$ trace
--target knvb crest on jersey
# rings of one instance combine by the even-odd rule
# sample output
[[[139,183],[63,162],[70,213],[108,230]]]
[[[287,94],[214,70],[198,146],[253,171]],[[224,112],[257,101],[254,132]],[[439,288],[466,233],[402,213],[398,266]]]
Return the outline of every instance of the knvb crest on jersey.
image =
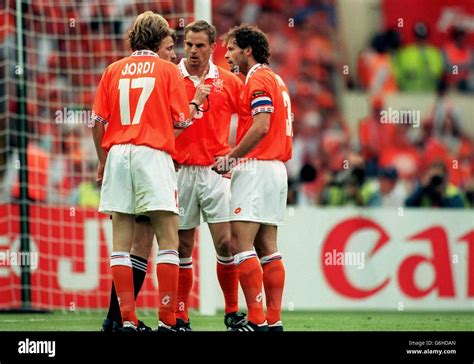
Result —
[[[217,92],[221,92],[223,90],[224,86],[224,82],[223,80],[219,78],[220,79],[214,79],[213,84],[213,90]]]

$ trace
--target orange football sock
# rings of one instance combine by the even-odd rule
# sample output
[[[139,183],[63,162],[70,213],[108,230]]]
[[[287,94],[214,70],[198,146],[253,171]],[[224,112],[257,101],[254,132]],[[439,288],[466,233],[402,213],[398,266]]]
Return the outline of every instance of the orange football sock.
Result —
[[[224,296],[225,304],[225,314],[235,312],[239,311],[238,302],[238,291],[239,277],[238,268],[235,266],[233,257],[225,257],[217,256],[217,263],[216,267],[218,280],[222,291]]]
[[[193,282],[193,277],[192,258],[180,258],[179,274],[178,295],[178,300],[177,304],[176,317],[183,320],[187,322],[189,321],[188,310],[188,301],[190,292],[192,288]]]
[[[271,325],[281,320],[281,307],[285,276],[285,270],[280,256],[276,259],[263,264],[263,282],[265,291],[267,311],[266,315],[266,319],[269,325]]]
[[[260,264],[255,252],[251,251],[237,254],[237,262],[241,262],[238,266],[239,278],[241,286],[245,296],[248,309],[248,320],[255,324],[261,324],[265,322],[265,316],[263,306],[263,297],[262,286],[263,276]]]
[[[133,281],[133,273],[130,258],[130,254],[125,252],[113,252],[111,256],[110,265],[111,265],[112,275],[119,303],[122,318],[122,322],[129,321],[133,322],[136,325],[138,325],[138,319],[135,310],[134,288]]]
[[[178,252],[175,250],[159,250],[157,258],[156,272],[158,280],[158,289],[159,307],[158,312],[159,320],[165,324],[171,326],[176,325],[176,318],[175,314],[177,303],[177,299],[179,275],[179,263]]]

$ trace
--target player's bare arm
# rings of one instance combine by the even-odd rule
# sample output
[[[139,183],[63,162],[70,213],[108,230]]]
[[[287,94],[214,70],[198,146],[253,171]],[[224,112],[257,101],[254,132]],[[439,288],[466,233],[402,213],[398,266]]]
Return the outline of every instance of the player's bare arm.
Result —
[[[216,162],[213,167],[215,171],[221,174],[227,173],[239,158],[242,158],[254,149],[262,139],[268,132],[270,127],[270,113],[258,113],[253,118],[253,124],[241,141],[227,156],[217,158]]]
[[[101,184],[102,182],[105,165],[107,154],[103,147],[101,145],[102,140],[105,132],[105,128],[103,124],[99,122],[95,122],[95,123],[92,129],[93,138],[99,162],[98,163],[96,179],[97,183]]]

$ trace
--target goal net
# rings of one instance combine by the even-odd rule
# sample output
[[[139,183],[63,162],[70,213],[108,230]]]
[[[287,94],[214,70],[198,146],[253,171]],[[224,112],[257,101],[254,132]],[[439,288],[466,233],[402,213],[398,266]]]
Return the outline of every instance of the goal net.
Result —
[[[111,284],[109,261],[112,244],[111,223],[108,217],[98,214],[99,190],[95,183],[96,156],[90,129],[90,114],[96,88],[107,65],[129,54],[125,41],[125,33],[139,13],[149,10],[162,14],[181,37],[186,24],[194,20],[195,8],[192,0],[82,0],[61,0],[23,1],[7,0],[0,2],[0,90],[0,309],[64,309],[68,310],[102,308],[108,307]],[[157,308],[157,282],[154,263],[156,244],[149,260],[147,277],[137,303],[139,308]],[[199,273],[195,268],[195,283],[191,297],[191,307],[198,307]],[[178,57],[183,55],[180,40],[177,46]]]

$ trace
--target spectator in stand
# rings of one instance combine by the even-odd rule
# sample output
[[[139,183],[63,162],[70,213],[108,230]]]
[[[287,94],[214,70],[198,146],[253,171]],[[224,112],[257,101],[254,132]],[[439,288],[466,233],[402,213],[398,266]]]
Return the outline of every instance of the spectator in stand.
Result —
[[[458,186],[464,186],[474,173],[474,143],[471,137],[467,133],[469,126],[463,123],[460,111],[454,104],[448,96],[447,82],[444,80],[440,82],[438,89],[438,97],[429,116],[423,126],[424,131],[423,150],[423,160],[426,166],[436,160],[443,160],[448,165],[457,166],[450,172],[450,182]]]
[[[321,201],[322,205],[331,206],[375,206],[380,205],[380,197],[377,193],[376,185],[371,180],[367,179],[364,166],[364,162],[360,155],[351,155],[348,157],[349,163],[352,168],[340,171],[334,175],[332,179],[329,179],[321,194]]]
[[[366,173],[368,177],[373,177],[378,175],[379,161],[379,157],[382,150],[391,146],[395,139],[396,130],[394,125],[388,122],[386,123],[381,123],[381,113],[384,107],[382,98],[380,97],[373,98],[371,103],[372,109],[372,114],[360,121],[358,133],[361,151],[362,156],[366,162]]]
[[[416,42],[401,49],[397,57],[397,61],[394,68],[397,80],[398,86],[401,91],[418,92],[434,92],[443,72],[444,66],[442,54],[436,47],[430,46],[428,42],[429,34],[428,27],[423,23],[419,22],[414,25],[414,31]]]
[[[446,166],[443,162],[437,161],[432,164],[423,178],[420,185],[416,187],[415,191],[409,196],[405,203],[407,207],[430,207],[453,208],[463,208],[468,206],[465,198],[459,188],[453,185],[448,182],[448,171]]]
[[[474,209],[474,175],[467,184],[465,188],[466,192],[466,199],[469,206]]]
[[[455,25],[450,32],[450,40],[443,46],[443,53],[445,65],[445,73],[447,77],[448,84],[456,88],[461,91],[469,91],[474,92],[474,51],[468,44],[466,37],[466,32],[464,28]]]
[[[303,206],[313,205],[315,200],[315,190],[314,186],[317,178],[317,171],[310,160],[303,165],[300,171],[299,178],[297,186],[297,201],[298,205]]]
[[[437,97],[429,116],[424,124],[425,132],[427,137],[431,136],[439,138],[442,133],[443,125],[447,117],[451,118],[456,125],[461,125],[461,114],[459,110],[450,99],[448,91],[448,83],[445,77],[439,81],[437,88]]]
[[[81,181],[78,185],[77,189],[73,190],[70,196],[69,201],[72,205],[77,205],[84,208],[98,208],[100,201],[100,189],[97,183],[95,182],[93,177],[96,170],[96,165],[93,161],[86,164],[86,172]]]
[[[380,170],[378,183],[377,186],[378,190],[377,192],[378,198],[373,198],[372,203],[368,206],[393,207],[399,207],[404,206],[405,199],[407,198],[407,192],[405,187],[399,179],[398,173],[396,169],[392,167],[385,167]]]
[[[416,132],[415,121],[411,115],[407,112],[403,123],[393,124],[395,130],[392,136],[390,145],[382,148],[379,157],[379,168],[392,167],[396,168],[399,178],[404,179],[411,179],[417,176],[419,172],[420,160],[421,155],[419,151],[415,146],[416,138]],[[409,110],[400,110],[404,112]]]
[[[289,199],[290,204],[307,204],[308,198],[305,194],[305,183],[311,182],[314,178],[309,181],[307,172],[302,172],[306,165],[313,167],[311,160],[318,154],[319,142],[319,135],[321,127],[321,116],[317,110],[307,110],[300,121],[294,123],[294,131],[295,135],[293,147],[293,158],[286,163],[288,173],[290,194]]]
[[[365,178],[365,172],[363,168],[357,167],[353,169],[341,171],[337,173],[329,183],[323,190],[321,196],[321,204],[327,206],[380,206],[380,195],[378,195],[374,183]]]
[[[43,202],[47,202],[47,187],[49,178],[50,154],[38,145],[38,138],[32,137],[28,144],[26,154],[27,154],[28,182],[28,198],[30,201]],[[19,177],[17,173],[14,173],[14,180],[11,191],[12,197],[17,201],[20,197],[20,190]],[[17,155],[12,155],[12,168],[15,164],[14,171],[18,171],[17,163],[19,160]]]
[[[372,95],[376,95],[397,92],[397,86],[391,61],[390,55],[388,52],[388,46],[389,46],[386,34],[376,34],[372,40],[370,49],[363,52],[359,57],[358,63],[360,82],[361,86],[368,91]]]

